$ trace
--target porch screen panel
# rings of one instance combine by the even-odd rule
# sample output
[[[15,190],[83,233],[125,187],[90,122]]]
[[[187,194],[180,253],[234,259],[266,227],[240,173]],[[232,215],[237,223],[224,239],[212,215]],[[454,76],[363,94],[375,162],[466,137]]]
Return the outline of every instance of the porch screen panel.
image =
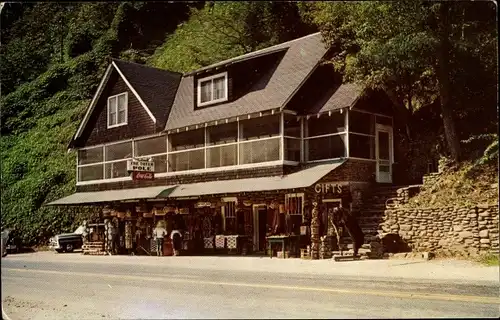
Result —
[[[305,140],[306,145],[307,143],[308,155],[308,161],[312,161],[330,159],[345,157],[346,153],[345,134],[339,134],[341,135],[336,135],[318,138],[313,138]]]
[[[155,172],[158,173],[167,172],[168,170],[168,157],[165,153],[165,155],[160,155],[151,157],[155,164]]]
[[[119,162],[115,162],[107,163],[105,165],[105,179],[108,179],[125,177],[129,176],[129,174],[127,170],[127,161],[117,161]]]
[[[203,129],[192,130],[184,132],[177,133],[169,135],[171,146],[170,151],[186,150],[195,148],[204,147],[205,143],[205,133]]]
[[[241,142],[239,146],[240,150],[240,164],[245,164],[275,161],[280,159],[280,138],[274,138],[272,139],[260,140],[242,143]]]
[[[360,135],[353,133],[349,134],[349,140],[350,156],[353,157],[369,159],[375,159],[375,137],[372,136]]]
[[[168,158],[170,165],[170,171],[181,171],[190,170],[201,169],[205,167],[204,153],[204,149],[196,149],[198,150],[185,151],[187,152],[169,153]]]
[[[284,114],[284,135],[289,137],[293,137],[300,138],[301,136],[301,123],[300,119],[296,116],[288,114]]]
[[[78,181],[85,181],[98,180],[103,179],[103,163],[95,165],[91,165],[78,168]]]
[[[238,125],[237,121],[232,123],[224,124],[215,126],[207,127],[207,145],[218,145],[223,144],[232,143],[237,141]]]
[[[251,140],[271,137],[280,135],[280,115],[274,115],[272,116],[267,116],[261,117],[240,121],[240,132],[242,140]]]
[[[326,114],[322,114],[318,119],[317,116],[311,116],[307,121],[307,136],[309,137],[320,136],[324,135],[333,134],[345,131],[345,113],[335,112],[330,115]]]
[[[146,156],[147,155],[161,154],[167,152],[167,136],[160,136],[158,137],[144,139],[135,141],[134,151],[136,157]]]
[[[285,147],[284,145],[285,151],[285,160],[291,161],[295,161],[299,162],[300,160],[301,144],[301,139],[286,138],[284,139]]]
[[[106,161],[119,160],[132,158],[132,142],[131,141],[127,142],[121,143],[105,146],[105,153]]]
[[[371,114],[353,111],[349,111],[349,132],[365,134],[371,135],[375,135],[375,116]]]
[[[78,164],[80,165],[96,163],[103,162],[103,147],[101,146],[99,147],[86,149],[78,150]]]
[[[206,153],[207,151],[207,167],[211,168],[218,167],[237,165],[237,144],[228,145],[215,147],[207,148]]]

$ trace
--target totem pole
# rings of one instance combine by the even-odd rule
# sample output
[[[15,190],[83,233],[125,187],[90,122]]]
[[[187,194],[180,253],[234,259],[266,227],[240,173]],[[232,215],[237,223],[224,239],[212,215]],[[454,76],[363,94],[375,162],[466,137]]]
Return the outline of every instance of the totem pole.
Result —
[[[111,223],[109,219],[105,219],[104,221],[105,233],[105,249],[106,253],[111,254],[112,244],[112,240],[111,227],[110,225]]]
[[[314,259],[319,259],[320,240],[319,235],[319,228],[320,224],[318,214],[318,207],[317,209],[318,204],[316,200],[313,203],[312,215],[311,226],[311,258]]]

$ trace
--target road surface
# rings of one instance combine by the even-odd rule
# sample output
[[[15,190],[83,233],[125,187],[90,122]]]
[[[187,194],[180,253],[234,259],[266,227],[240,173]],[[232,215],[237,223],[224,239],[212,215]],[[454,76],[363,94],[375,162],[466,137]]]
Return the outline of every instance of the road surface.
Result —
[[[199,257],[194,265],[185,266],[187,257],[141,257],[140,263],[129,263],[138,257],[89,257],[78,254],[59,255],[9,255],[2,260],[2,311],[6,319],[93,319],[224,318],[411,318],[434,317],[499,317],[499,282],[488,281],[474,282],[432,279],[428,280],[407,278],[373,277],[321,273],[311,274],[298,269],[287,273],[285,260],[272,259],[274,266],[282,266],[283,270],[264,271],[241,267],[237,268],[207,268],[204,263],[210,264],[211,257]],[[235,258],[218,258],[217,263],[227,264]],[[248,260],[247,266],[260,261],[264,264],[272,263],[267,260]],[[363,268],[362,262],[357,262],[356,268]],[[425,262],[418,268],[426,268]]]

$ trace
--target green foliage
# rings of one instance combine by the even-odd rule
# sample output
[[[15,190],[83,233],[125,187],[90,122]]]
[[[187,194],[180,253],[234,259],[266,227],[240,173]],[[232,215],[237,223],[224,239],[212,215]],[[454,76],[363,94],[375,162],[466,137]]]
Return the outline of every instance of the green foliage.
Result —
[[[499,266],[500,264],[500,258],[498,254],[490,253],[485,253],[487,254],[482,254],[478,256],[475,260],[480,263],[486,266]]]
[[[485,164],[477,167],[473,162],[465,161],[457,165],[452,165],[437,176],[434,184],[430,185],[424,185],[420,193],[410,199],[409,203],[405,204],[404,207],[414,208],[431,207],[470,206],[480,204],[484,204],[493,205],[498,203],[498,182],[499,176],[496,164]]]
[[[193,9],[188,21],[178,26],[174,34],[168,37],[163,46],[159,47],[148,63],[153,66],[179,72],[187,72],[220,61],[302,36],[311,32],[311,28],[300,20],[297,4],[293,3],[280,3],[266,2],[231,1],[210,3],[201,9]]]
[[[493,132],[495,125],[495,108],[497,85],[496,47],[498,43],[496,27],[496,7],[490,2],[435,2],[402,0],[391,2],[304,2],[300,4],[301,12],[305,19],[318,25],[327,43],[332,46],[336,54],[331,61],[337,69],[342,72],[347,80],[359,82],[368,87],[384,89],[393,95],[401,105],[405,105],[411,113],[439,98],[448,148],[456,161],[461,157],[459,140],[476,133]],[[476,125],[470,125],[470,117],[477,113],[482,111]]]
[[[152,9],[146,4],[112,3],[88,3],[68,4],[51,3],[35,5],[27,9],[24,15],[9,28],[13,36],[3,41],[0,54],[2,59],[1,135],[0,140],[1,172],[1,215],[2,227],[17,228],[26,244],[38,244],[46,242],[50,236],[62,232],[73,231],[83,219],[95,210],[90,208],[57,208],[42,205],[72,193],[75,185],[75,153],[67,151],[68,143],[75,132],[109,62],[108,57],[118,56],[130,43],[129,21],[131,15],[144,14],[136,19],[145,22],[135,26],[151,29],[147,24],[147,15],[154,21],[165,18],[141,10]],[[162,13],[172,8],[172,16],[188,9],[186,4],[169,4],[156,4]],[[156,34],[158,40],[164,38],[166,28],[154,26],[161,35]],[[154,37],[148,35],[142,45],[148,47]],[[173,16],[172,21],[179,19]]]
[[[480,135],[471,136],[468,140],[461,141],[466,144],[472,144],[476,142],[487,142],[489,143],[485,149],[482,155],[476,160],[472,169],[476,169],[479,166],[487,164],[491,164],[498,161],[499,152],[498,139],[498,134],[484,134]]]

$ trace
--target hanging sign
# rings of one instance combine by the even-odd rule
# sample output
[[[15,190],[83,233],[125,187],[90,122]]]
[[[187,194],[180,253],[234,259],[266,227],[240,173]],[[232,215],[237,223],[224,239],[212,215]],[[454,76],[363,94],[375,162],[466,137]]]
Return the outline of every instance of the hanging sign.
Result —
[[[195,205],[196,208],[198,208],[211,207],[211,203],[209,202],[197,202]]]
[[[171,212],[175,212],[175,207],[169,206],[165,207],[164,206],[164,211],[167,213]]]
[[[342,192],[342,185],[337,184],[333,183],[317,183],[314,188],[315,192],[319,194],[336,193],[341,194]]]
[[[134,159],[132,160],[128,160],[127,163],[127,171],[131,171],[132,172],[136,171],[145,172],[154,172],[155,170],[154,161],[149,161]]]
[[[135,180],[154,180],[154,172],[137,171],[133,171],[132,174],[132,179]]]

